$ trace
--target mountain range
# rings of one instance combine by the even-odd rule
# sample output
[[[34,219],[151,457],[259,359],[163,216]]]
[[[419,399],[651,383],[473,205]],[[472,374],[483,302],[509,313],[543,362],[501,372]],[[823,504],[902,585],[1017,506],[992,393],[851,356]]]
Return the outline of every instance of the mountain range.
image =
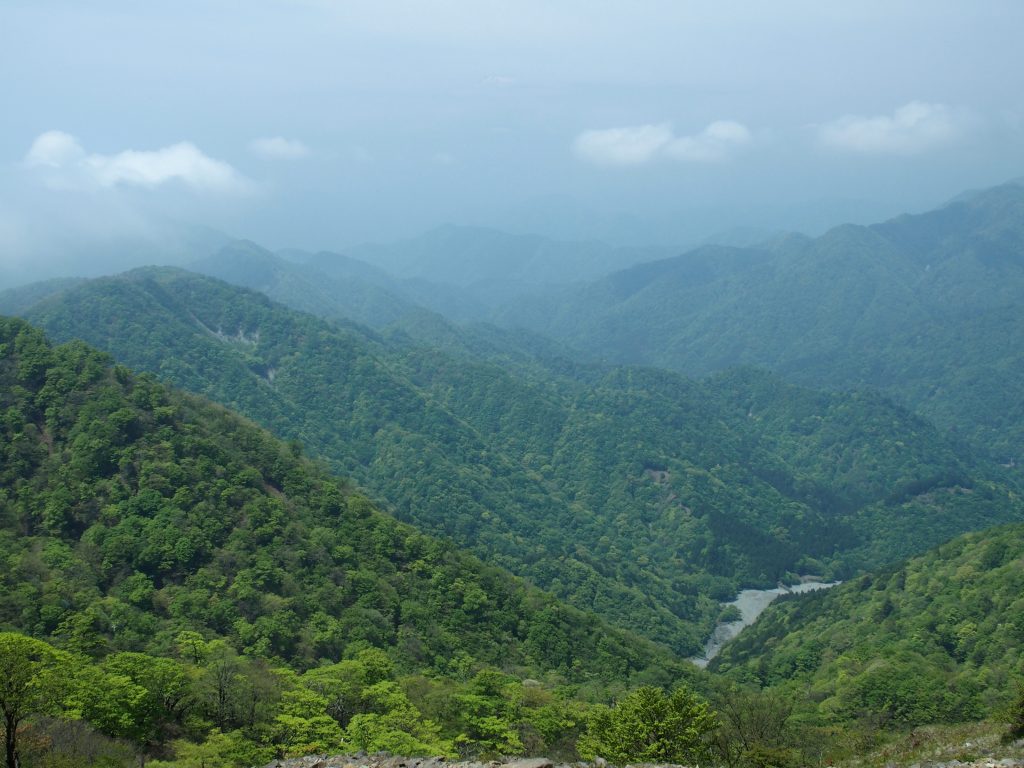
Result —
[[[178,269],[145,269],[72,286],[40,301],[24,313],[57,340],[84,339],[124,363],[238,410],[285,438],[298,440],[336,472],[352,477],[399,518],[457,542],[567,600],[685,654],[697,652],[718,616],[717,602],[743,584],[769,585],[800,571],[840,577],[922,550],[960,532],[1020,518],[1021,505],[1008,478],[906,410],[871,392],[823,393],[791,385],[762,372],[740,371],[699,382],[651,369],[568,363],[563,357],[533,357],[513,343],[506,356],[513,364],[472,354],[473,337],[449,353],[399,334],[384,335],[348,322],[329,322],[276,305],[260,294]],[[492,351],[502,347],[502,334],[489,336]]]
[[[0,648],[28,647],[34,664],[63,664],[70,672],[57,712],[82,717],[107,738],[134,739],[141,754],[202,749],[212,764],[254,764],[281,751],[335,746],[492,755],[553,747],[571,757],[586,719],[633,686],[683,681],[711,698],[725,719],[714,738],[748,738],[762,715],[777,734],[719,750],[730,765],[783,765],[889,728],[975,721],[1012,709],[1020,659],[1024,503],[1017,459],[1024,440],[1024,325],[1024,186],[1013,183],[962,195],[940,209],[868,226],[843,225],[816,237],[780,233],[756,245],[707,245],[678,254],[447,227],[404,242],[332,252],[271,251],[249,241],[208,240],[189,257],[102,277],[59,277],[1,293],[0,334]],[[701,673],[690,664],[740,588],[767,588],[812,576],[844,582],[828,592],[782,598]],[[153,698],[173,680],[193,709]]]
[[[497,310],[491,320],[544,333],[579,349],[620,363],[656,365],[696,376],[743,364],[768,368],[797,383],[832,388],[867,386],[886,392],[946,430],[954,431],[1002,463],[1016,462],[1024,451],[1024,363],[1019,352],[1024,336],[1020,306],[1024,296],[1024,186],[1014,183],[966,195],[933,212],[902,216],[874,226],[839,226],[819,237],[785,236],[755,248],[710,247],[617,272],[587,284]]]

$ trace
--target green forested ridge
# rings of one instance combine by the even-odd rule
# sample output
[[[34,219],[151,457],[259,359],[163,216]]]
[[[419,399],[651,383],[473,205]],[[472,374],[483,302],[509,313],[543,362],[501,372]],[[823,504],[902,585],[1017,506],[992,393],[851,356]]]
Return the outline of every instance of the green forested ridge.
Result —
[[[789,237],[756,249],[705,248],[666,260],[637,266],[553,297],[519,301],[498,316],[504,324],[525,326],[620,362],[657,365],[699,376],[738,365],[762,365],[804,385],[839,387],[870,385],[895,396],[941,427],[966,437],[1001,462],[1019,461],[1024,452],[1024,315],[1018,310],[1024,298],[1024,185],[1008,184],[965,197],[930,213],[901,217],[871,227],[840,226],[818,238]]]
[[[665,684],[692,673],[669,653],[524,585],[503,572],[390,518],[302,457],[298,444],[286,444],[220,407],[134,374],[79,341],[52,348],[39,331],[19,320],[0,318],[0,628],[45,639],[61,650],[51,651],[16,634],[0,632],[0,662],[18,665],[22,655],[42,669],[31,693],[32,715],[81,716],[101,732],[155,749],[180,736],[183,749],[233,750],[235,763],[267,754],[347,747],[491,753],[555,747],[583,722],[569,691],[604,697],[635,680]],[[522,681],[523,676],[571,686],[563,695]],[[48,693],[38,686],[55,675],[63,684]]]
[[[803,703],[818,718],[832,722],[871,717],[882,723],[903,727],[922,723],[971,721],[1002,713],[1024,671],[1024,526],[1016,524],[963,535],[905,563],[860,577],[826,592],[777,601],[712,662],[712,669],[739,680],[769,687]]]
[[[568,563],[546,556],[546,548],[566,546],[565,531],[572,526],[572,510],[535,477],[499,453],[492,453],[479,433],[435,403],[378,355],[382,348],[372,338],[287,311],[259,296],[209,279],[174,271],[141,271],[122,279],[100,280],[42,307],[32,316],[58,338],[81,337],[113,352],[132,367],[151,370],[183,387],[201,393],[257,419],[281,435],[299,440],[330,462],[333,469],[353,476],[388,501],[396,513],[433,531],[477,544],[490,561],[510,565],[549,587],[553,570],[571,584],[598,582],[601,595],[580,601],[618,608],[618,619],[628,613],[638,625],[659,629],[651,634],[680,648],[697,648],[702,631],[653,604],[633,585],[621,585],[594,572],[592,566],[571,558]],[[705,600],[704,623],[708,627],[715,606]],[[521,568],[532,561],[540,564],[534,568]],[[548,542],[540,531],[552,533]]]
[[[537,354],[577,358],[581,355],[545,337],[518,329],[506,329],[480,323],[458,329],[443,316],[427,308],[428,304],[446,306],[457,304],[463,309],[474,300],[451,286],[397,279],[371,265],[334,253],[302,254],[301,261],[288,260],[249,241],[236,241],[189,266],[190,270],[255,290],[291,308],[344,324],[353,321],[396,337],[403,337],[450,351],[520,363],[531,360]],[[56,284],[42,283],[0,293],[0,313],[18,314],[61,289]],[[481,306],[472,311],[473,316],[485,314],[487,309]]]
[[[440,665],[464,651],[481,660],[587,677],[603,668],[573,654],[572,647],[588,635],[638,668],[668,656],[640,646],[626,648],[626,637],[606,632],[597,621],[510,580],[507,575],[389,518],[302,458],[297,444],[286,445],[229,412],[187,395],[171,392],[147,377],[136,377],[78,341],[52,349],[39,332],[19,321],[3,320],[4,458],[2,480],[6,556],[4,624],[42,636],[76,638],[82,649],[167,650],[172,633],[184,627],[231,638],[238,646],[303,666],[341,653],[348,642],[398,645],[410,663]],[[561,642],[528,641],[533,623],[572,635]],[[116,636],[104,622],[116,621]],[[97,601],[110,603],[97,613]]]
[[[576,604],[688,654],[698,650],[719,610],[717,603],[742,584],[770,584],[796,571],[844,575],[925,549],[958,532],[1020,518],[1020,500],[921,420],[870,393],[825,394],[787,385],[768,375],[742,371],[700,383],[655,370],[579,366],[556,359],[504,365],[483,361],[469,347],[448,354],[292,312],[250,292],[177,270],[140,270],[117,278],[97,280],[39,304],[28,314],[59,339],[82,337],[136,368],[145,369],[239,410],[288,438],[298,439],[337,470],[353,476],[405,520],[449,536]]]
[[[17,315],[27,310],[40,301],[83,282],[85,278],[55,278],[0,291],[0,315]]]

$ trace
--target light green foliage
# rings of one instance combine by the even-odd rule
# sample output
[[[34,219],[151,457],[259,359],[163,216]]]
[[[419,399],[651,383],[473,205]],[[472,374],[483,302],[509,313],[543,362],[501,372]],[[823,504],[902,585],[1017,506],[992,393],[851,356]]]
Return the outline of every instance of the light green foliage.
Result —
[[[459,726],[461,731],[455,739],[455,746],[461,755],[495,756],[521,753],[523,746],[519,737],[518,728],[521,682],[494,670],[483,670],[475,675],[462,690],[452,697],[459,714]]]
[[[284,753],[289,756],[300,756],[312,753],[324,753],[342,750],[346,742],[343,730],[335,719],[327,714],[328,700],[321,695],[302,687],[283,692],[279,712],[275,717],[273,723],[275,743],[280,745]]]
[[[100,731],[111,736],[144,743],[152,730],[146,716],[148,691],[125,675],[108,672],[97,666],[84,665],[76,669],[74,691],[69,698],[69,707],[78,715],[95,726]]]
[[[0,634],[0,708],[5,736],[5,762],[8,768],[18,768],[18,730],[27,719],[37,715],[54,715],[60,713],[64,707],[73,668],[70,657],[55,650],[45,643],[19,634],[4,632]]]
[[[347,737],[354,748],[369,752],[386,751],[396,754],[452,754],[451,744],[440,737],[440,726],[429,719],[425,719],[398,684],[390,680],[382,680],[364,688],[361,694],[364,710],[351,718],[346,729]]]
[[[170,761],[152,760],[146,763],[150,768],[248,768],[252,766],[268,764],[276,755],[276,749],[259,746],[239,731],[224,733],[213,729],[201,743],[197,743],[184,740],[175,741],[172,746],[176,758]]]
[[[668,694],[656,687],[644,686],[632,692],[611,707],[596,707],[588,719],[586,732],[579,740],[579,753],[586,759],[602,757],[618,765],[634,762],[692,764],[708,756],[710,748],[708,738],[717,724],[716,717],[706,702],[684,687],[678,687]]]

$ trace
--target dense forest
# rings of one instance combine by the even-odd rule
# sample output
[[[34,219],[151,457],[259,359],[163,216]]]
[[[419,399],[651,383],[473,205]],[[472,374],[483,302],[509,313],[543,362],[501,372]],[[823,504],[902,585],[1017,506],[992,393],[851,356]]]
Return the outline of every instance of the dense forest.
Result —
[[[234,408],[285,438],[299,441],[336,471],[351,476],[402,519],[452,539],[585,609],[688,655],[698,652],[719,614],[718,603],[742,585],[771,585],[800,573],[842,577],[923,550],[955,534],[1021,517],[1021,503],[999,469],[984,465],[919,418],[871,392],[821,393],[785,384],[765,374],[745,370],[698,383],[668,372],[570,363],[557,355],[509,365],[457,350],[440,352],[400,333],[392,337],[294,312],[257,294],[185,271],[140,270],[83,284],[39,302],[25,313],[58,339],[82,338],[113,354],[119,361]],[[494,359],[503,337],[495,333],[489,339]],[[529,357],[514,343],[509,356]]]
[[[801,702],[820,720],[875,719],[879,724],[903,727],[939,722],[966,722],[1002,713],[1017,693],[1015,683],[1024,676],[1024,660],[1020,652],[1024,638],[1024,527],[1019,524],[963,535],[919,557],[857,578],[830,591],[777,602],[711,664],[713,669],[730,677],[773,690]]]
[[[0,768],[1024,768],[1024,15],[1024,0],[862,2],[257,0],[253,3],[0,0],[0,649]]]
[[[841,225],[816,238],[784,233],[750,246],[707,245],[659,260],[654,253],[619,253],[622,269],[602,276],[582,270],[558,275],[532,268],[538,249],[559,252],[552,244],[452,228],[388,246],[282,259],[250,243],[232,244],[195,264],[195,270],[262,291],[280,302],[324,317],[353,319],[379,329],[397,324],[419,334],[417,306],[430,308],[458,321],[490,321],[506,328],[526,328],[566,343],[580,354],[627,364],[655,365],[698,377],[745,364],[770,369],[798,384],[842,389],[863,386],[881,390],[1002,464],[1019,463],[1024,439],[1021,345],[1024,334],[1017,309],[1024,295],[1024,186],[1019,181],[961,196],[941,208],[868,226]],[[567,264],[579,255],[564,254]]]
[[[841,227],[819,238],[786,237],[755,248],[708,247],[571,288],[518,284],[526,325],[551,297],[576,296],[576,312],[553,340],[527,329],[454,322],[421,305],[469,296],[462,320],[486,315],[501,297],[485,274],[436,285],[335,254],[274,253],[239,241],[194,265],[229,282],[177,268],[145,268],[107,278],[54,280],[0,293],[0,310],[28,319],[0,319],[0,697],[7,751],[27,765],[251,766],[287,755],[358,750],[482,757],[517,754],[788,768],[892,749],[904,733],[920,755],[924,725],[944,733],[1024,734],[1020,605],[1024,507],[1014,453],[1020,186],[967,195],[940,211],[869,227]],[[802,575],[843,580],[830,592],[782,598],[701,672],[691,663],[738,589],[793,582]],[[512,239],[507,254],[479,268],[499,272],[541,243]],[[451,229],[411,243],[414,250],[448,239],[491,237]],[[382,266],[401,265],[406,244],[375,255]],[[602,362],[602,350],[615,360],[664,364],[665,369]]]
[[[1017,462],[1024,453],[1024,363],[1020,354],[1024,333],[1019,307],[1024,295],[1024,185],[1013,183],[964,196],[929,213],[902,216],[874,226],[842,225],[814,239],[798,235],[777,238],[754,248],[705,247],[665,260],[641,264],[585,284],[514,303],[490,317],[504,324],[538,330],[593,354],[626,363],[656,365],[698,376],[738,365],[759,365],[805,385],[837,387],[868,386],[887,392],[943,428],[961,434],[1001,463]]]
[[[297,443],[286,444],[226,410],[132,373],[79,342],[52,348],[40,332],[20,321],[0,320],[0,395],[3,460],[0,464],[0,628],[17,631],[0,635],[0,659],[9,666],[40,665],[54,690],[36,697],[39,714],[78,714],[100,732],[152,751],[234,750],[232,759],[345,746],[472,754],[555,748],[578,730],[583,703],[643,682],[666,685],[693,675],[667,651],[616,629],[393,519],[303,457]],[[5,708],[15,693],[0,691]]]

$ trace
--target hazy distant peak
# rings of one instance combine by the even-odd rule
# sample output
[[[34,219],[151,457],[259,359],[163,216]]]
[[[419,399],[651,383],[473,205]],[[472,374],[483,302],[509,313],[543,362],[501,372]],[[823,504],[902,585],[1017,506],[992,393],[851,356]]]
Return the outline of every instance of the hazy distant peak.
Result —
[[[776,252],[798,247],[802,247],[813,241],[812,237],[800,232],[783,232],[761,243],[761,247],[772,252]]]
[[[828,248],[834,245],[846,247],[858,246],[863,247],[886,247],[890,244],[878,233],[868,226],[846,223],[832,228],[819,237],[811,240],[816,246]]]
[[[249,256],[255,258],[264,258],[277,259],[278,257],[269,250],[249,239],[238,239],[230,242],[225,245],[214,254],[214,256]]]
[[[963,191],[951,198],[943,207],[947,207],[954,204],[972,202],[980,198],[984,198],[993,193],[999,194],[999,191],[1009,188],[1009,193],[1013,194],[1014,190],[1020,190],[1024,191],[1024,175],[1007,181],[994,187],[984,188],[974,188]]]

